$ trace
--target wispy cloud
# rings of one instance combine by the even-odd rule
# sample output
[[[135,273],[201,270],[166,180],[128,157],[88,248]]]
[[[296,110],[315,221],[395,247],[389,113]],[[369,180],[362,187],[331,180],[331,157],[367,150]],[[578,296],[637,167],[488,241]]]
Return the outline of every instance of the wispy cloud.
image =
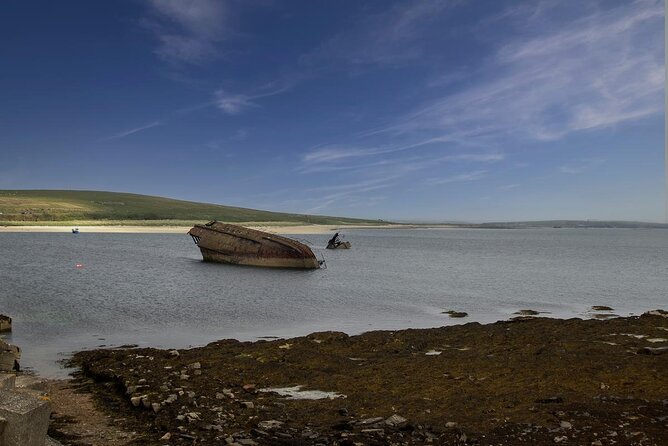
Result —
[[[255,201],[271,198],[264,207],[269,208],[277,206],[298,209],[300,213],[320,213],[327,209],[334,209],[338,204],[342,208],[348,209],[352,207],[366,207],[374,205],[386,199],[386,195],[378,194],[377,191],[390,188],[396,185],[398,177],[387,177],[383,178],[367,179],[360,181],[347,181],[340,183],[307,188],[275,190],[271,192],[255,195]],[[291,198],[283,200],[277,198],[290,195]]]
[[[311,52],[302,56],[301,63],[305,66],[318,66],[327,65],[340,66],[341,62],[353,66],[360,66],[374,64],[393,65],[415,60],[423,56],[425,35],[424,34],[425,24],[433,22],[456,2],[449,2],[434,0],[425,0],[417,2],[399,2],[387,10],[365,14],[356,18],[349,27],[335,35]]]
[[[663,6],[658,0],[639,0],[606,10],[583,6],[578,17],[571,20],[554,20],[559,15],[550,13],[559,2],[542,2],[534,7],[513,7],[505,12],[504,26],[518,25],[510,34],[515,37],[494,40],[491,54],[477,66],[466,68],[466,75],[460,70],[433,76],[425,84],[432,98],[396,118],[390,124],[359,133],[353,143],[335,143],[312,148],[302,155],[299,173],[341,172],[352,178],[395,176],[414,179],[417,171],[428,171],[439,163],[458,162],[450,176],[424,179],[421,183],[429,186],[485,180],[491,173],[491,168],[478,169],[470,168],[470,163],[494,163],[504,160],[503,149],[517,142],[555,141],[575,132],[601,129],[656,115],[663,110],[664,69],[662,32],[663,22]],[[382,14],[388,24],[405,16],[405,27],[398,27],[397,34],[381,42],[374,38],[382,34],[391,36],[392,31],[374,22],[372,16],[363,21],[371,37],[362,45],[350,46],[356,39],[355,28],[332,39],[320,48],[318,54],[349,65],[398,63],[416,57],[421,28],[432,15],[442,13],[446,10],[431,3],[408,7],[402,12],[396,7]],[[576,174],[594,168],[601,160],[582,159],[557,168],[561,173]],[[513,183],[496,187],[502,191],[514,190],[520,184]],[[453,94],[451,83],[466,79]],[[526,163],[515,161],[515,167],[526,167]]]
[[[427,154],[413,155],[412,152],[421,148],[429,148],[432,144],[453,142],[448,138],[433,138],[409,144],[383,147],[365,147],[331,146],[316,147],[302,155],[302,163],[298,170],[302,173],[324,172],[331,171],[365,171],[371,169],[397,167],[405,172],[417,170],[445,162],[465,162],[488,163],[498,162],[505,159],[505,154],[497,151],[454,153],[443,154],[444,144],[437,146]],[[408,152],[408,156],[403,156],[402,152]],[[391,154],[395,156],[386,156]]]
[[[305,202],[313,202],[315,204],[304,211],[306,213],[315,213],[327,208],[338,202],[346,200],[347,204],[352,199],[357,201],[361,200],[364,195],[369,192],[387,188],[395,184],[397,177],[386,177],[366,180],[359,182],[352,182],[341,184],[317,187],[306,190],[310,197],[300,201]],[[378,201],[378,196],[364,198],[374,201]]]
[[[371,147],[356,147],[332,145],[315,148],[305,153],[302,159],[305,163],[310,164],[329,162],[353,158],[367,157],[392,153],[408,151],[432,145],[438,144],[442,145],[446,143],[461,142],[462,135],[453,134],[453,135],[433,137],[406,144]]]
[[[123,138],[142,131],[159,126],[164,124],[160,121],[155,121],[143,126],[124,131],[108,137],[103,140],[110,140]]]
[[[445,96],[419,108],[401,118],[394,124],[375,132],[395,135],[420,132],[465,132],[472,139],[504,136],[546,140],[558,139],[571,132],[608,127],[662,112],[662,97],[664,85],[663,42],[662,38],[663,6],[659,1],[636,1],[606,12],[596,12],[564,26],[553,27],[533,36],[509,41],[501,45],[494,58],[488,62],[487,72],[496,74],[458,93]],[[469,132],[483,127],[486,132]]]
[[[152,15],[144,20],[144,25],[153,32],[158,42],[156,54],[165,60],[171,62],[179,63],[202,64],[220,55],[216,46],[225,36],[229,25],[227,3],[221,0],[146,0]]]
[[[573,175],[581,174],[590,170],[604,163],[606,161],[602,159],[581,159],[567,165],[560,166],[558,170],[562,173]]]
[[[242,112],[250,108],[257,107],[258,105],[252,102],[250,97],[242,94],[232,94],[228,93],[223,90],[218,90],[214,93],[215,99],[215,103],[217,107],[226,113],[232,115],[240,114]]]
[[[239,114],[250,109],[260,107],[255,101],[264,98],[279,95],[291,89],[294,85],[294,81],[288,82],[287,81],[280,83],[276,81],[264,85],[258,88],[254,94],[250,95],[245,94],[231,93],[222,89],[216,90],[214,93],[213,103],[221,110],[228,114],[233,115]]]
[[[515,189],[521,186],[519,185],[521,184],[514,183],[513,184],[509,184],[500,186],[496,189],[504,191]]]
[[[425,180],[424,183],[430,185],[436,185],[452,183],[461,182],[467,182],[476,181],[481,179],[485,177],[488,172],[487,170],[478,170],[476,171],[464,173],[442,178],[430,178]]]

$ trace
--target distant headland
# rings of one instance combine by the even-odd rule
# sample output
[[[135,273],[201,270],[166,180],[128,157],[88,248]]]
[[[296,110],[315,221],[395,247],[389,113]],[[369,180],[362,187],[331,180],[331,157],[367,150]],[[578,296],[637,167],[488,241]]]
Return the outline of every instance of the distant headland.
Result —
[[[467,228],[480,229],[565,228],[645,228],[668,229],[668,224],[624,221],[566,220],[471,223],[415,223],[407,222],[399,223],[377,219],[367,219],[331,216],[275,212],[215,204],[194,202],[140,194],[100,191],[62,190],[0,190],[0,231],[52,232],[69,231],[70,226],[78,226],[94,232],[180,232],[196,223],[214,220],[287,233],[327,232],[340,227],[357,228]]]

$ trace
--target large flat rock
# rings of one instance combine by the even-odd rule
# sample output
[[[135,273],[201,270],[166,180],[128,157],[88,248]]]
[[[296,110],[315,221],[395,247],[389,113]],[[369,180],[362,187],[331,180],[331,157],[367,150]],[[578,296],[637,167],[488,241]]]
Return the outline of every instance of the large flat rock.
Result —
[[[20,348],[16,346],[9,344],[0,338],[0,371],[13,371],[16,367],[20,358],[21,354]]]
[[[15,386],[16,380],[16,376],[13,374],[4,373],[0,373],[0,390],[9,390],[14,388]]]
[[[0,418],[5,420],[0,440],[0,446],[44,446],[51,412],[49,403],[34,396],[21,392],[6,390],[0,390]]]

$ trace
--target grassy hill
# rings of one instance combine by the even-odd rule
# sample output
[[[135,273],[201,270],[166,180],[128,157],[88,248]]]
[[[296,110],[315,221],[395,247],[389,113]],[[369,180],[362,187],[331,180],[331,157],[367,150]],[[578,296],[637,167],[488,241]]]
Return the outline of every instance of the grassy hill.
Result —
[[[267,222],[286,224],[372,224],[380,221],[337,217],[282,213],[178,200],[161,197],[124,193],[93,191],[47,190],[0,190],[0,225],[49,224],[67,224],[75,222],[93,224],[189,225],[193,223],[214,220],[236,223]]]

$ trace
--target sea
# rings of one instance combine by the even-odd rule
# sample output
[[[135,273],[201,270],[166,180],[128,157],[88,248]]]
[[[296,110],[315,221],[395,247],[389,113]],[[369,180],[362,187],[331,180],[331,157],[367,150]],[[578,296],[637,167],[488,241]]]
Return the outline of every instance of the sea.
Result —
[[[324,250],[329,234],[289,235],[310,245],[318,257],[326,260],[326,269],[303,271],[203,263],[198,249],[187,234],[39,233],[0,233],[0,313],[13,317],[13,331],[2,338],[21,347],[23,368],[50,378],[65,378],[71,371],[61,364],[75,350],[126,345],[178,348],[203,345],[221,339],[252,340],[299,336],[329,330],[355,334],[367,331],[435,327],[474,322],[489,323],[514,317],[517,310],[528,309],[542,312],[542,316],[564,318],[591,318],[593,305],[609,305],[618,316],[636,315],[657,308],[668,309],[668,231],[660,229],[455,229],[343,230],[344,238],[352,243],[351,250]],[[465,319],[453,319],[443,312],[452,310],[469,313]]]

